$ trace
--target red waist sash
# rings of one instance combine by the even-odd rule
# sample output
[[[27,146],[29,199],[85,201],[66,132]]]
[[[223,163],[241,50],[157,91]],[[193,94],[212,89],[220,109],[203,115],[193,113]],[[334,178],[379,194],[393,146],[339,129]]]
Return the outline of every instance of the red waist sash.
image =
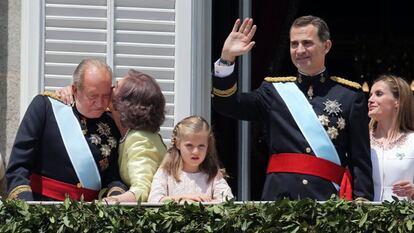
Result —
[[[33,173],[30,178],[31,180],[31,187],[33,192],[61,201],[63,201],[67,195],[72,199],[76,200],[80,200],[82,195],[83,195],[85,201],[92,201],[98,198],[98,191],[93,190],[84,188],[80,188],[75,185],[66,183]]]
[[[267,170],[267,174],[272,173],[284,172],[291,173],[295,173],[316,176],[322,178],[340,185],[340,192],[339,196],[348,200],[352,200],[352,196],[351,175],[348,169],[343,168],[343,167],[336,164],[327,160],[311,155],[295,153],[281,153],[279,154],[273,154],[270,159]]]

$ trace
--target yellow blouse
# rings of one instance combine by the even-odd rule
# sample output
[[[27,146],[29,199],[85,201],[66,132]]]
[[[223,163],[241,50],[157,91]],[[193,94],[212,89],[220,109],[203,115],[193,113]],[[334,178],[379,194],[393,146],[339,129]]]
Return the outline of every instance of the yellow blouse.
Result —
[[[149,193],[153,176],[157,170],[166,152],[166,147],[162,140],[161,136],[157,133],[153,133],[145,131],[130,130],[125,136],[125,140],[121,140],[119,147],[119,157],[120,175],[125,184],[131,188],[128,190],[134,193],[137,200],[141,197],[141,202],[146,202],[148,198]]]

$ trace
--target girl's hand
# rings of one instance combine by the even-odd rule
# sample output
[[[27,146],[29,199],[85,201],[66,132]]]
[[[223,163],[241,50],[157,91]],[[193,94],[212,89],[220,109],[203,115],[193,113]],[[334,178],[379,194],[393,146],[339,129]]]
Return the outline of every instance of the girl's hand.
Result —
[[[412,182],[407,180],[401,180],[403,181],[399,181],[393,184],[392,190],[394,194],[395,194],[399,197],[407,197],[411,199],[414,195],[414,186]]]
[[[175,201],[180,202],[184,201],[197,202],[211,202],[211,197],[207,195],[200,193],[196,193],[192,194],[189,194],[179,195],[171,198]]]

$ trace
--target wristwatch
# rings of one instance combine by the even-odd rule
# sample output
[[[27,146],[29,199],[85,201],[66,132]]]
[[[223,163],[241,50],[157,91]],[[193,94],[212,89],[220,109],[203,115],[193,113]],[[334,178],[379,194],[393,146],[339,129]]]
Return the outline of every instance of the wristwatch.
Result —
[[[219,60],[219,65],[230,66],[234,64],[234,60],[233,62],[226,60],[225,60],[221,58]]]

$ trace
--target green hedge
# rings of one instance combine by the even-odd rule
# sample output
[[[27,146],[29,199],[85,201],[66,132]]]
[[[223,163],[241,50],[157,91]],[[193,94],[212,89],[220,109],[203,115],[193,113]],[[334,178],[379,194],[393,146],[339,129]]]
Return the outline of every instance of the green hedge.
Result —
[[[158,207],[151,207],[139,205],[131,206],[112,205],[108,206],[101,203],[86,203],[67,200],[61,204],[51,205],[29,205],[22,201],[13,201],[7,200],[0,204],[0,232],[348,232],[413,232],[414,206],[408,202],[385,202],[380,205],[365,203],[346,202],[342,200],[333,199],[323,203],[307,200],[294,201],[282,200],[273,202],[259,203],[248,202],[240,204],[231,202],[215,205],[189,204],[180,205],[171,203]]]

